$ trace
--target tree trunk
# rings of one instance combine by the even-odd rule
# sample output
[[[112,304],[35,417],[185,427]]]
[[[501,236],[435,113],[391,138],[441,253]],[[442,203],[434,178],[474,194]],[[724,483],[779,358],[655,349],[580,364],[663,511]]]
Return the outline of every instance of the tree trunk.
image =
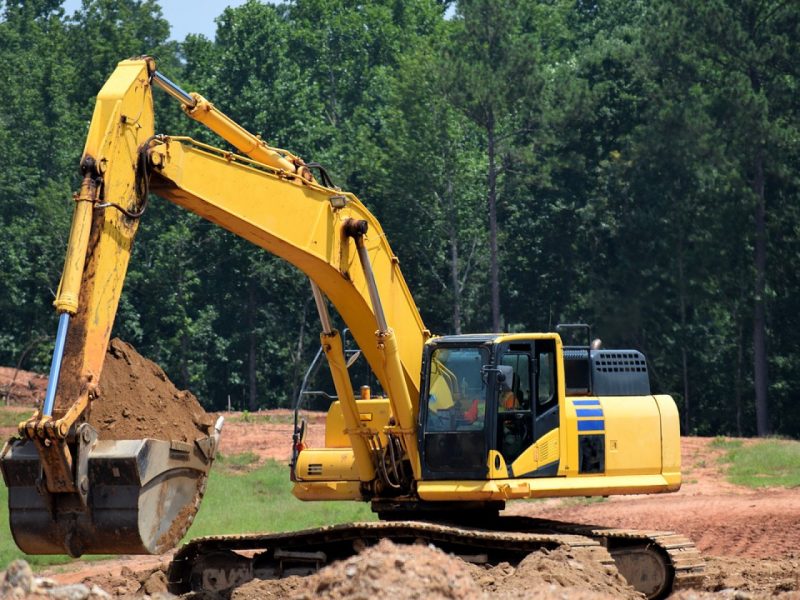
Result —
[[[763,147],[756,156],[752,188],[756,197],[755,220],[755,241],[754,256],[755,278],[754,301],[754,330],[753,334],[754,354],[754,377],[757,436],[767,436],[771,431],[771,427],[768,409],[768,373],[766,337],[766,235],[765,185]]]
[[[448,220],[448,231],[450,250],[450,265],[451,285],[453,292],[453,302],[452,313],[453,333],[457,335],[462,333],[461,328],[461,287],[459,281],[459,269],[458,226],[457,211],[453,198],[452,181],[449,177],[445,195],[444,202],[447,208]]]
[[[678,241],[678,265],[679,287],[680,322],[681,332],[680,337],[684,402],[684,434],[688,435],[690,431],[691,415],[691,403],[688,373],[688,364],[687,341],[689,337],[687,334],[686,311],[686,289],[684,269],[683,242],[683,235],[680,235]]]
[[[738,328],[737,335],[737,365],[734,386],[734,391],[736,414],[736,430],[739,437],[743,435],[741,418],[742,414],[741,399],[742,378],[744,351],[743,327],[740,321]],[[737,315],[740,312],[737,306]]]
[[[491,302],[492,324],[492,331],[497,332],[501,331],[500,314],[498,246],[497,217],[497,196],[496,189],[497,179],[495,127],[493,116],[490,116],[487,120],[488,170],[488,192],[487,199],[488,203],[489,221],[490,267]]]
[[[248,409],[252,412],[258,410],[257,397],[257,385],[256,342],[255,323],[256,301],[254,288],[251,286],[249,290],[247,310],[247,322],[249,343],[248,356]]]
[[[179,369],[181,382],[180,383],[180,388],[187,389],[191,387],[190,382],[190,374],[188,368],[189,339],[185,331],[180,334],[180,356]]]
[[[461,316],[460,295],[458,271],[459,256],[458,251],[458,245],[456,236],[455,227],[451,227],[450,232],[451,275],[451,282],[453,290],[453,311],[452,315],[453,323],[453,331],[456,335],[461,334]]]

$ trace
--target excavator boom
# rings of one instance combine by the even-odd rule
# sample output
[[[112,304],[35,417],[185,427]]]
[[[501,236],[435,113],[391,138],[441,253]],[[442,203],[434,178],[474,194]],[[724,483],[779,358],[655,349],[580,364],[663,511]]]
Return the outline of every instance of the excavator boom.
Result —
[[[176,522],[189,523],[198,507],[221,427],[188,449],[163,440],[107,441],[85,422],[91,402],[102,402],[98,386],[136,232],[152,191],[284,259],[303,271],[337,308],[383,387],[390,392],[397,433],[412,468],[419,472],[414,433],[419,395],[420,350],[428,335],[379,223],[355,196],[318,183],[301,158],[269,146],[230,119],[200,95],[186,93],[155,70],[154,60],[145,57],[121,62],[100,91],[81,162],[83,181],[78,192],[61,283],[54,303],[59,316],[59,329],[44,408],[20,426],[20,439],[5,447],[0,465],[9,488],[12,529],[19,546],[30,553],[160,552],[178,542],[186,528],[171,526]],[[186,114],[210,128],[247,156],[236,155],[183,137],[155,136],[152,91],[154,83],[180,101]],[[374,476],[369,446],[350,390],[341,400],[349,403],[348,424],[353,448],[360,449],[363,479]],[[335,347],[336,331],[323,333],[329,347]],[[114,535],[102,533],[114,522]],[[339,358],[329,353],[332,365]]]

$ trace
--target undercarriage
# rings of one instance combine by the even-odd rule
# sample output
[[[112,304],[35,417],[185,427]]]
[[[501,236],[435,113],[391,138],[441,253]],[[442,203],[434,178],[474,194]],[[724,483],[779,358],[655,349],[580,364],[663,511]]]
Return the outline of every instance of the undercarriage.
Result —
[[[176,594],[205,591],[223,594],[253,579],[273,579],[293,575],[310,575],[331,562],[345,559],[383,539],[388,539],[397,544],[431,544],[468,562],[489,566],[505,562],[515,565],[532,552],[566,546],[577,557],[585,561],[593,561],[608,569],[616,568],[629,583],[648,598],[662,598],[675,590],[699,584],[704,572],[704,562],[691,540],[671,532],[612,529],[521,517],[499,517],[481,527],[414,521],[389,521],[343,524],[287,533],[214,536],[195,539],[182,547],[171,562],[168,574],[170,592]]]

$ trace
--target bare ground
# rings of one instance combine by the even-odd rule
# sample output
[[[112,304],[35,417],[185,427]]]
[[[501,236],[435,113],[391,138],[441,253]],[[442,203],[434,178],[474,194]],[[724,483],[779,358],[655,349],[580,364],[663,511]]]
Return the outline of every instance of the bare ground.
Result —
[[[27,408],[34,407],[44,399],[47,383],[47,376],[31,372],[8,367],[0,367],[0,405],[23,406]]]
[[[690,536],[708,558],[707,577],[701,590],[676,594],[680,598],[800,598],[800,490],[766,489],[755,491],[725,482],[718,460],[723,452],[710,446],[711,438],[682,438],[684,485],[678,493],[650,496],[617,496],[601,501],[574,499],[510,503],[506,513],[609,526],[671,530]],[[569,564],[561,574],[545,556],[535,557],[533,570],[550,575],[541,580],[514,576],[519,571],[509,566],[476,572],[474,566],[444,561],[432,556],[409,557],[408,552],[418,553],[422,550],[385,547],[330,567],[307,581],[286,581],[259,587],[255,583],[238,591],[235,598],[324,597],[329,598],[368,597],[375,592],[368,582],[378,566],[385,570],[391,565],[406,572],[406,578],[421,576],[430,584],[428,589],[446,590],[432,595],[388,581],[398,598],[536,597],[541,598],[621,598],[620,590],[610,591],[585,573],[585,566]],[[159,591],[162,583],[160,575],[171,555],[156,557],[124,557],[108,561],[85,563],[81,561],[42,572],[60,583],[97,583],[116,596],[142,595]],[[220,451],[227,456],[251,451],[261,459],[288,460],[291,449],[291,414],[288,410],[252,414],[245,423],[240,415],[221,414],[227,418]],[[311,415],[308,441],[313,447],[324,442],[324,420],[321,415]],[[423,564],[429,566],[434,559],[450,567],[423,573],[415,571],[408,565]],[[570,573],[589,582],[588,588],[562,584],[572,581]],[[342,579],[352,587],[333,585]],[[13,430],[0,428],[3,437]],[[469,574],[472,585],[460,578]],[[23,418],[30,409],[19,409]]]

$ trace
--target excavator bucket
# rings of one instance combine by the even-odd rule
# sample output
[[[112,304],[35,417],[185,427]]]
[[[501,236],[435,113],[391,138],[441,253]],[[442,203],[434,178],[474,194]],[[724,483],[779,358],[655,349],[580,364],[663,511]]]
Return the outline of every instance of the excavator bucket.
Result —
[[[46,488],[39,454],[33,440],[11,439],[0,456],[0,466],[8,492],[11,531],[17,546],[28,554],[68,554],[75,557],[85,554],[161,554],[179,543],[192,522],[206,488],[207,478],[217,446],[222,423],[220,418],[211,436],[197,440],[192,444],[151,439],[131,440],[98,440],[81,456],[76,457],[77,493],[50,493]]]

